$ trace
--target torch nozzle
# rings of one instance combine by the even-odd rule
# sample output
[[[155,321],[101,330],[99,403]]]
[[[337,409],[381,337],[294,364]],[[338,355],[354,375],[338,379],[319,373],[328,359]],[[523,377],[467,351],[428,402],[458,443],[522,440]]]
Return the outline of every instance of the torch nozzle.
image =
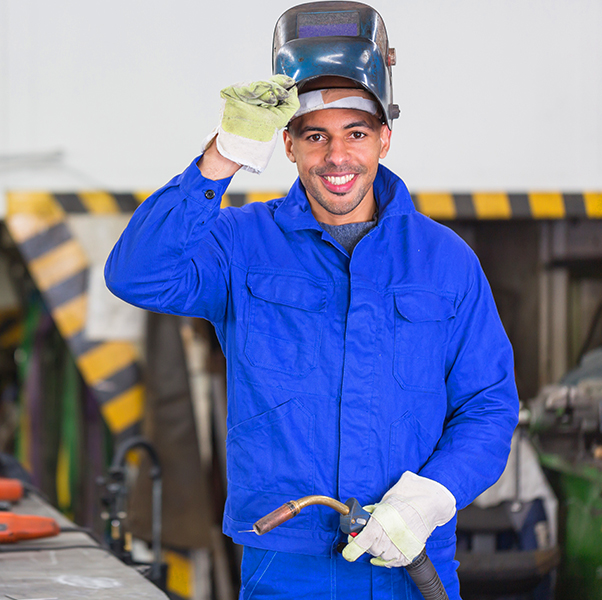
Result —
[[[341,502],[329,497],[318,495],[312,495],[288,502],[260,519],[252,526],[256,534],[261,535],[270,531],[283,523],[299,514],[300,510],[306,506],[319,504],[331,507],[342,515],[347,515],[350,510],[348,506]]]

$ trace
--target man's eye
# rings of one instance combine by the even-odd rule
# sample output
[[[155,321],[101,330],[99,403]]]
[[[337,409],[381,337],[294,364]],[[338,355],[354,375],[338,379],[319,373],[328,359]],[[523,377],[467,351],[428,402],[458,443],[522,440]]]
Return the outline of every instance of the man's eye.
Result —
[[[318,133],[314,133],[316,134],[310,134],[312,135],[308,136],[308,140],[313,141],[320,141],[322,138],[322,134]]]
[[[359,131],[355,131],[350,135],[355,139],[361,139],[367,136],[366,135],[364,132]]]

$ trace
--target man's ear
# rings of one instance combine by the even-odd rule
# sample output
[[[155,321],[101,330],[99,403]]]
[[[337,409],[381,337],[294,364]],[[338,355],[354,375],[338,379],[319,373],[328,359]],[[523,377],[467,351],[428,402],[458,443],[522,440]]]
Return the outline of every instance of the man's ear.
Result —
[[[388,153],[390,148],[391,138],[391,131],[386,124],[382,124],[381,127],[380,133],[381,151],[379,157],[380,159],[384,159]]]
[[[296,163],[296,159],[294,155],[293,148],[293,138],[290,132],[286,128],[283,132],[283,137],[285,149],[285,152],[287,156],[292,163]]]

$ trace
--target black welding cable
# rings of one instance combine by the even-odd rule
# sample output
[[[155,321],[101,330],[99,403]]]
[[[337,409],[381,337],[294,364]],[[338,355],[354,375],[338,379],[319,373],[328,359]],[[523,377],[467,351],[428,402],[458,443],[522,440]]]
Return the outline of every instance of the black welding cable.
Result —
[[[432,563],[427,555],[424,549],[419,556],[410,564],[405,567],[408,573],[426,600],[448,600],[448,595]]]

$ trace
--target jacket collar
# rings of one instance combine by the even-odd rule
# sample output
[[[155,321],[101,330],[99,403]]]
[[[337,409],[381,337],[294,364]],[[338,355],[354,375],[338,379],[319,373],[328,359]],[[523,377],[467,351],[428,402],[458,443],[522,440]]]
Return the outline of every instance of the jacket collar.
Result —
[[[377,204],[380,223],[387,218],[413,213],[415,209],[409,192],[403,181],[391,171],[381,164],[378,169],[377,175],[374,182],[374,191]],[[314,217],[304,189],[298,177],[287,195],[275,210],[274,217],[276,222],[283,231],[292,231],[306,229],[322,230]]]

